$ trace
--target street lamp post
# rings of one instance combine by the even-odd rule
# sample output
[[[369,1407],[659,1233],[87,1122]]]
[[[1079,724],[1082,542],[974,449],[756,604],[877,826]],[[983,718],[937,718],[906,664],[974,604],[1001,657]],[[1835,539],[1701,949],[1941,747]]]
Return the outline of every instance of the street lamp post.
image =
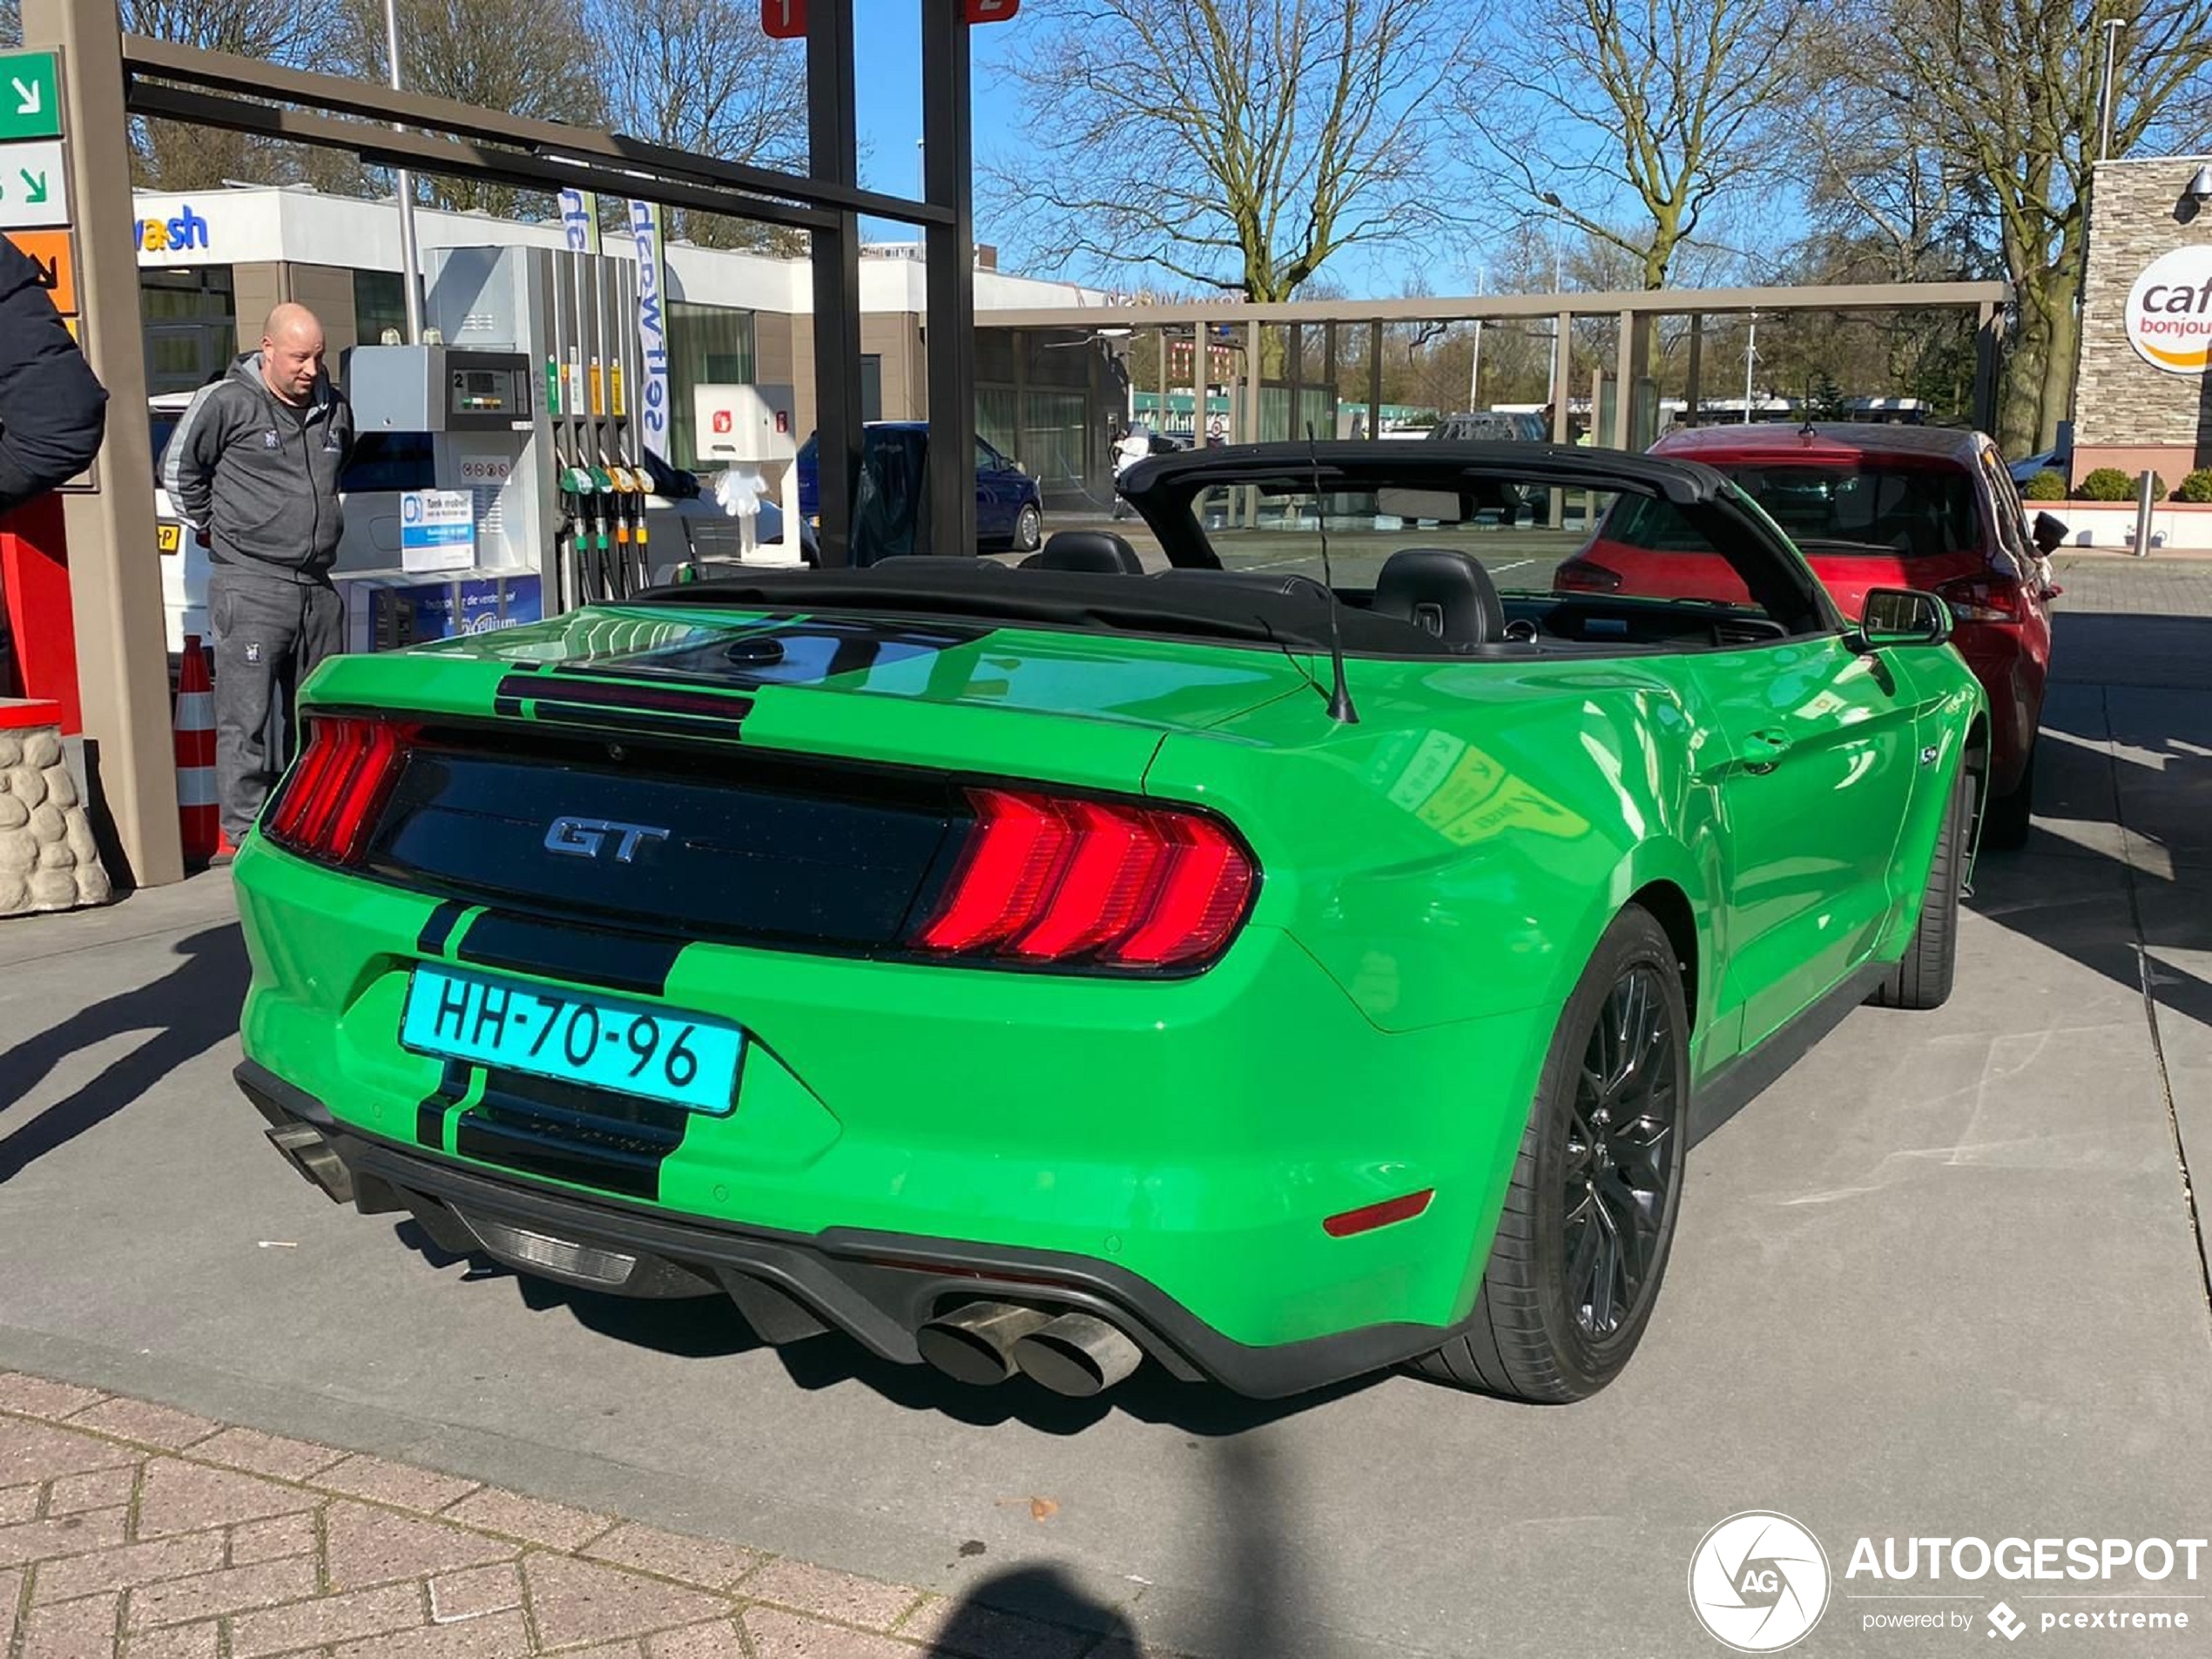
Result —
[[[1752,401],[1754,391],[1754,368],[1757,359],[1756,342],[1757,313],[1749,313],[1745,366],[1743,424],[1750,424],[1752,421]]]
[[[2119,35],[2123,26],[2122,19],[2114,17],[2104,22],[2104,57],[2100,104],[2098,159],[2102,160],[2109,158]]]
[[[394,177],[399,219],[407,337],[409,344],[421,343],[423,331],[423,305],[420,276],[420,263],[414,213],[414,192],[411,172],[401,167]],[[384,0],[390,88],[396,91],[402,88],[395,0]]]

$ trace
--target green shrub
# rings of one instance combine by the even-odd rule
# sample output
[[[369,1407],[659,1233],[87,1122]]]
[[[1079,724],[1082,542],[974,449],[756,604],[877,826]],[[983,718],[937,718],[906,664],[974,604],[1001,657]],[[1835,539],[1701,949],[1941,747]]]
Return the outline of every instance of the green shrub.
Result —
[[[2056,502],[2066,500],[2066,483],[2063,475],[2054,469],[2043,469],[2032,475],[2022,488],[2022,496],[2027,501],[2043,502]]]
[[[2174,499],[2179,502],[2199,503],[2212,503],[2212,469],[2199,469],[2189,472],[2174,493]]]
[[[2082,479],[2075,492],[2076,499],[2096,502],[2125,502],[2137,500],[2137,478],[2118,469],[2107,467],[2094,469]],[[2163,500],[2168,493],[2162,478],[2153,475],[2152,500]]]

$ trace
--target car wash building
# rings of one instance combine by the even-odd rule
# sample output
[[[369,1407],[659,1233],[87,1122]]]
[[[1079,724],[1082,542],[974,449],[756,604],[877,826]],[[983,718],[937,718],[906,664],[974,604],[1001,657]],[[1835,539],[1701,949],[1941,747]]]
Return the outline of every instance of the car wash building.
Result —
[[[135,226],[149,394],[191,392],[257,342],[261,319],[282,300],[307,304],[324,322],[333,359],[404,326],[399,214],[391,200],[363,201],[295,187],[232,187],[180,194],[139,193]],[[975,277],[976,433],[1041,481],[1048,509],[1104,500],[1110,487],[1112,436],[1127,408],[1126,380],[1107,344],[988,327],[990,311],[1101,304],[1107,296],[1093,289],[999,273],[992,249],[978,248]],[[793,387],[800,429],[813,427],[812,287],[806,260],[673,243],[665,247],[671,465],[702,469],[692,426],[692,389],[698,385],[752,382]],[[860,264],[862,410],[867,421],[927,418],[924,271],[917,244],[867,244]],[[421,248],[567,245],[560,221],[518,222],[481,214],[419,211],[415,221]]]

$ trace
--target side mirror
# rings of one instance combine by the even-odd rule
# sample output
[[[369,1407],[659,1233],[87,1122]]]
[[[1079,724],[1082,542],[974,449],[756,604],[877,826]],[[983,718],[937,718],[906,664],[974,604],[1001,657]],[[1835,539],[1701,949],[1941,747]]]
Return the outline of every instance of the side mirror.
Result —
[[[1874,589],[1866,595],[1858,635],[1865,649],[1942,644],[1951,637],[1953,620],[1949,606],[1939,596],[1924,591],[1902,589]]]
[[[2039,511],[2031,527],[2032,540],[2040,553],[2047,555],[2063,543],[2068,531],[2067,524],[2047,511]]]

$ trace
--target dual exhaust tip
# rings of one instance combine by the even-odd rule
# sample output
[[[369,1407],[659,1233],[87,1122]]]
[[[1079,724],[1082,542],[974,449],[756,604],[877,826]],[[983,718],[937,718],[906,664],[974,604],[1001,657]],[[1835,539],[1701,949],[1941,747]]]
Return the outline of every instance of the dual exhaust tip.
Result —
[[[1088,1398],[1099,1394],[1134,1372],[1144,1356],[1137,1344],[1114,1325],[1080,1311],[1058,1313],[1004,1303],[976,1301],[927,1323],[916,1333],[920,1355],[931,1366],[958,1381],[978,1386],[1003,1383],[1018,1372],[1064,1397]],[[498,1229],[491,1238],[483,1225],[471,1222],[470,1228],[492,1253],[518,1266],[607,1289],[627,1283],[635,1259],[512,1229]],[[268,1130],[268,1138],[295,1170],[340,1204],[351,1203],[355,1194],[350,1171],[322,1134],[312,1125],[294,1122]]]
[[[1103,1319],[1079,1311],[1059,1313],[1002,1303],[978,1301],[925,1324],[916,1334],[921,1357],[939,1372],[974,1386],[1004,1383],[1018,1371],[1049,1390],[1068,1397],[1086,1398],[1096,1395],[1130,1375],[1142,1361],[1143,1351],[1132,1339]]]

